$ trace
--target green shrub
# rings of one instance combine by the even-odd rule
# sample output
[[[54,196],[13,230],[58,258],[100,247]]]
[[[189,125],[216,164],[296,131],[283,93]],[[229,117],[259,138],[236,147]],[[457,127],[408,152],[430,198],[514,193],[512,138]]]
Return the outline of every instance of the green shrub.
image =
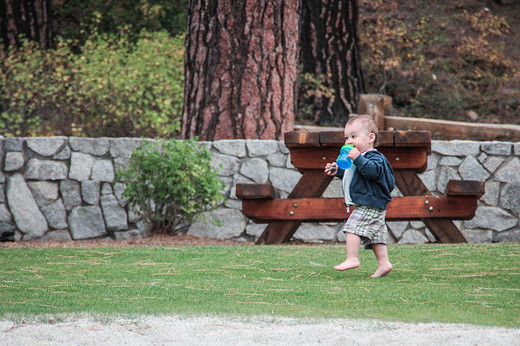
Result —
[[[173,139],[169,140],[147,140],[133,152],[128,168],[123,171],[118,171],[116,181],[125,183],[126,189],[122,196],[127,198],[130,205],[134,207],[146,223],[151,225],[152,232],[159,233],[175,233],[180,225],[186,221],[191,222],[197,213],[216,207],[223,199],[223,183],[217,178],[217,172],[211,167],[211,153],[199,144],[192,140],[183,141]]]
[[[183,60],[183,37],[172,38],[165,32],[148,33],[143,31],[135,44],[130,43],[126,35],[96,35],[86,41],[79,55],[72,52],[73,42],[60,41],[55,50],[42,50],[36,44],[27,42],[20,48],[7,51],[0,70],[0,130],[4,135],[21,136],[60,135],[97,137],[101,136],[150,137],[175,137],[179,134],[184,85]]]
[[[184,86],[183,79],[183,38],[171,38],[165,33],[157,33],[143,33],[135,46],[131,45],[125,36],[118,37],[109,35],[97,36],[85,43],[81,57],[77,60],[75,73],[81,83],[78,98],[84,101],[81,114],[85,117],[79,122],[83,128],[78,131],[91,136],[101,135],[149,137],[162,136],[172,137],[177,135],[180,130],[180,124]]]
[[[32,134],[65,133],[67,125],[70,121],[67,116],[73,108],[74,102],[74,95],[70,92],[73,88],[72,84],[74,80],[72,71],[74,62],[73,56],[68,47],[61,42],[55,50],[42,50],[36,43],[24,41],[21,47],[12,49],[6,52],[6,56],[0,62],[0,130],[4,136],[27,136]]]

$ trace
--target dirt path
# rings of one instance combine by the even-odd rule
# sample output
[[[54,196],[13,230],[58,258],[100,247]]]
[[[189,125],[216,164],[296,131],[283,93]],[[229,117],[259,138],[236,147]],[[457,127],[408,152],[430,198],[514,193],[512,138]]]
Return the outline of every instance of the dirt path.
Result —
[[[238,318],[214,317],[145,316],[129,318],[83,317],[56,318],[45,322],[29,321],[24,322],[0,321],[0,345],[177,345],[315,345],[319,344],[330,345],[475,345],[520,345],[520,329],[497,328],[466,325],[430,323],[402,323],[365,320],[329,319],[289,319],[273,317],[242,317]]]

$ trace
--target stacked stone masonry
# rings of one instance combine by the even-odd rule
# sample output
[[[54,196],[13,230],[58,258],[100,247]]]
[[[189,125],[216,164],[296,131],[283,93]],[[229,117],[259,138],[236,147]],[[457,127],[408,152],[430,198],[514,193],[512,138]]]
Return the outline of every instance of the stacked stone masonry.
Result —
[[[127,239],[145,236],[148,230],[122,197],[124,185],[114,183],[116,171],[127,167],[133,150],[143,141],[133,138],[101,138],[43,137],[39,138],[0,138],[0,241],[12,240],[19,241],[39,239],[48,241],[75,240],[98,238]],[[486,194],[481,198],[475,217],[471,220],[455,222],[470,242],[520,241],[520,143],[455,141],[433,141],[427,169],[420,177],[433,194],[443,194],[449,179],[481,180],[486,182]],[[219,175],[226,185],[226,203],[210,213],[221,221],[221,226],[214,225],[207,217],[198,218],[187,230],[188,234],[221,239],[256,240],[267,225],[251,223],[241,212],[241,201],[234,196],[236,183],[272,183],[279,197],[286,198],[301,175],[290,163],[289,152],[283,142],[271,140],[225,140],[203,143],[213,154],[213,165],[219,169]],[[342,223],[304,223],[294,235],[295,240],[307,242],[343,242]],[[406,222],[388,222],[390,241],[396,243],[422,243],[436,241],[421,221]],[[342,197],[340,181],[335,178],[323,197]],[[401,195],[396,189],[394,196]]]

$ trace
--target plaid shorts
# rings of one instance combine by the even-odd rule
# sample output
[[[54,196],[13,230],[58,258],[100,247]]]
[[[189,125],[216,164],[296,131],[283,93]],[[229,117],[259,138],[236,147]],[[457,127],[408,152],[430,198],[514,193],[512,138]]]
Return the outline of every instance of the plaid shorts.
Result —
[[[349,218],[343,228],[343,232],[353,233],[359,236],[365,249],[371,249],[373,244],[386,244],[387,234],[387,227],[385,222],[386,210],[360,205],[355,207]]]

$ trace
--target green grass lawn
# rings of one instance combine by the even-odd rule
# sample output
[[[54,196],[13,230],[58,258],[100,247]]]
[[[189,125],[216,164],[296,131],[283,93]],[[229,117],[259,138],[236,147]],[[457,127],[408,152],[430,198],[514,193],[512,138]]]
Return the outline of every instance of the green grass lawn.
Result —
[[[391,245],[388,252],[395,269],[386,278],[370,279],[377,266],[372,251],[361,251],[361,268],[344,272],[334,271],[332,266],[343,261],[345,256],[344,245],[304,246],[216,246],[93,248],[0,249],[0,317],[78,313],[120,314],[188,314],[273,315],[296,317],[317,317],[374,318],[384,320],[423,322],[433,321],[520,327],[520,243],[500,243],[496,244],[432,245]]]

